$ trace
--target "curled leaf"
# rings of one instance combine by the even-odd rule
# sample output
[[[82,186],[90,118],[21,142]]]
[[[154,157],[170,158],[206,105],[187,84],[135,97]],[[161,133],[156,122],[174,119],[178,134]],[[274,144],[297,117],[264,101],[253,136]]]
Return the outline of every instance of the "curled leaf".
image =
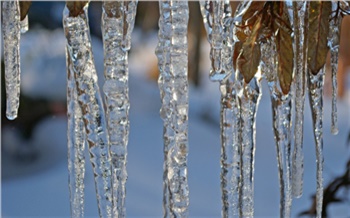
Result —
[[[260,46],[259,42],[257,40],[262,26],[261,22],[262,18],[261,14],[257,19],[252,29],[252,30],[245,41],[243,42],[241,51],[237,58],[237,66],[239,70],[243,76],[246,83],[249,83],[256,73],[261,60]]]
[[[272,27],[275,34],[276,45],[277,53],[277,74],[282,91],[284,94],[288,94],[290,90],[291,85],[293,76],[293,59],[294,55],[293,48],[293,42],[291,25],[287,9],[284,2],[275,2],[273,9],[274,20]]]
[[[308,10],[309,17],[309,21],[307,43],[308,44],[307,61],[308,67],[312,74],[316,75],[324,65],[326,62],[326,57],[329,49],[327,44],[328,40],[327,38],[329,34],[329,18],[331,13],[332,7],[331,2],[322,1],[322,2],[311,1],[309,7],[309,12]]]
[[[19,1],[20,11],[20,19],[21,21],[25,19],[26,15],[27,15],[32,2],[30,1]]]

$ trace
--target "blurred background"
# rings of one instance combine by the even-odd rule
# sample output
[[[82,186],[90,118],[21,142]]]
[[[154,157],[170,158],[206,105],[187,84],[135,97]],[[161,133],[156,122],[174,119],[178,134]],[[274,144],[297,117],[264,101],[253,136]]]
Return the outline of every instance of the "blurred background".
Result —
[[[33,2],[29,14],[29,31],[21,36],[21,94],[19,116],[15,121],[9,121],[5,116],[5,87],[2,73],[1,124],[1,196],[2,216],[7,217],[38,217],[69,217],[69,201],[67,155],[66,78],[65,51],[65,39],[62,27],[62,13],[65,2]],[[139,2],[135,27],[132,37],[132,48],[129,55],[130,91],[130,130],[128,150],[127,215],[131,217],[162,217],[162,190],[163,144],[162,140],[163,124],[159,116],[160,102],[159,90],[157,84],[158,73],[156,56],[154,52],[157,45],[159,11],[157,2]],[[190,2],[189,39],[189,78],[190,82],[189,141],[190,146],[188,163],[190,194],[190,217],[220,217],[221,206],[220,185],[220,100],[219,85],[209,81],[209,48],[199,8],[198,2]],[[339,132],[337,136],[330,135],[331,93],[330,73],[326,75],[324,114],[324,148],[325,158],[324,185],[329,192],[325,198],[328,214],[332,217],[350,217],[349,205],[350,201],[349,183],[349,152],[350,64],[350,16],[343,20],[338,78],[339,90],[338,98]],[[262,94],[257,116],[257,125],[255,173],[255,215],[279,217],[279,191],[275,145],[272,130],[271,108],[267,85],[264,80]],[[313,212],[313,196],[316,191],[314,142],[309,104],[306,98],[304,134],[305,169],[304,178],[304,193],[302,197],[293,201],[292,213],[293,217],[305,212]],[[101,88],[103,81],[103,47],[101,39],[101,2],[90,2],[89,18],[95,62]],[[86,159],[86,216],[97,217],[97,208],[91,164]],[[4,73],[2,57],[1,68]]]

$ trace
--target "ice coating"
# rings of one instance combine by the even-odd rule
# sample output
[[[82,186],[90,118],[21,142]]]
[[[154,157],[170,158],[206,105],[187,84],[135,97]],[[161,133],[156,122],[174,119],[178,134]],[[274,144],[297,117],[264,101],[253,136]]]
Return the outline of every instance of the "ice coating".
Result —
[[[295,85],[295,115],[294,138],[294,149],[292,163],[292,193],[294,197],[298,198],[302,196],[303,190],[304,157],[303,152],[303,131],[304,109],[305,99],[306,77],[306,47],[304,46],[306,30],[305,29],[306,2],[298,1],[293,1],[292,5],[293,9],[294,43],[294,51]]]
[[[86,5],[83,12],[75,17],[69,16],[69,11],[67,7],[63,11],[63,23],[65,34],[67,41],[67,48],[70,60],[72,64],[76,86],[78,103],[82,111],[86,134],[87,142],[89,146],[90,158],[94,171],[96,191],[99,213],[100,217],[112,217],[112,199],[111,162],[109,152],[107,126],[105,119],[105,114],[102,100],[97,82],[97,77],[91,47],[91,41],[89,33],[87,14],[88,5]]]
[[[187,174],[188,136],[188,82],[187,78],[188,56],[187,31],[188,19],[189,14],[188,3],[184,1],[160,1],[159,4],[160,13],[158,38],[159,40],[156,50],[156,54],[158,58],[158,65],[160,73],[158,81],[162,104],[160,112],[162,118],[164,122],[164,154],[165,158],[164,169],[164,200],[163,204],[164,210],[164,217],[188,217],[189,194]]]
[[[323,164],[324,160],[323,155],[323,92],[325,69],[323,68],[317,73],[319,74],[313,75],[310,71],[308,74],[308,81],[309,97],[313,123],[315,143],[316,143],[316,176],[317,183],[316,196],[316,217],[322,217],[323,193]]]
[[[20,18],[20,13],[19,2],[17,1],[1,1],[2,13],[2,28],[4,47],[4,54],[5,76],[6,98],[6,116],[9,120],[13,120],[17,117],[19,105],[20,91],[20,53],[19,49],[20,45],[20,35],[21,31]]]
[[[335,135],[338,134],[338,126],[337,121],[338,123],[337,110],[337,94],[338,90],[337,83],[338,59],[339,46],[340,40],[340,30],[342,17],[339,13],[338,15],[336,12],[331,14],[330,19],[330,24],[329,33],[328,44],[330,48],[331,60],[332,83],[332,103],[331,126],[331,133]],[[338,2],[332,2],[332,11],[336,11],[338,6]]]
[[[279,85],[277,77],[277,69],[276,46],[274,40],[272,40],[262,44],[261,49],[262,59],[261,66],[261,70],[265,75],[267,79],[271,97],[272,107],[274,138],[275,138],[277,155],[278,170],[280,187],[280,217],[290,217],[291,213],[292,196],[291,177],[291,116],[292,110],[291,97],[291,93],[284,95]]]
[[[241,116],[240,103],[238,98],[239,82],[235,77],[233,62],[233,53],[232,48],[228,48],[232,51],[227,53],[223,60],[225,71],[231,71],[228,78],[222,81],[220,86],[221,96],[221,142],[222,146],[221,161],[221,165],[222,169],[221,174],[221,184],[223,208],[222,213],[224,217],[230,217],[239,215],[241,212],[242,201],[241,194],[242,196],[241,185],[242,182],[241,167],[242,162],[241,157],[242,152],[241,137]],[[229,36],[232,41],[234,36]]]
[[[211,46],[210,53],[211,64],[210,77],[211,81],[221,81],[227,78],[232,72],[225,69],[225,61],[227,56],[232,55],[232,48],[233,44],[231,35],[232,37],[232,10],[229,1],[225,0],[216,0],[212,1],[200,1],[200,7],[203,18],[204,25],[207,32],[208,40]]]
[[[125,186],[127,178],[127,172],[126,168],[127,160],[127,149],[129,130],[129,108],[130,106],[128,92],[128,52],[131,42],[131,34],[134,25],[137,6],[137,2],[133,1],[122,1],[120,2],[104,2],[102,16],[102,33],[104,48],[104,72],[105,80],[103,88],[106,102],[106,116],[108,127],[110,150],[110,154],[112,162],[113,190],[113,214],[121,217],[125,217],[125,199],[126,191]]]
[[[67,53],[67,113],[68,121],[67,136],[68,140],[67,144],[68,148],[68,162],[69,178],[68,176],[69,184],[70,195],[71,209],[71,217],[77,217],[84,218],[84,193],[85,163],[85,159],[84,155],[86,136],[82,113],[78,102],[74,74],[72,67],[71,61]]]
[[[234,88],[238,98],[239,103],[239,107],[238,107],[240,119],[238,134],[238,138],[239,144],[238,151],[240,154],[240,176],[239,180],[238,197],[239,217],[254,217],[254,176],[255,142],[256,133],[255,129],[256,115],[257,109],[261,95],[260,73],[255,75],[247,85],[244,80],[236,65],[235,68],[235,74],[234,76],[236,81]],[[252,1],[243,1],[238,6],[232,22],[233,27],[232,30],[235,33],[241,31],[235,25],[242,25],[242,17],[244,13],[249,7]],[[239,40],[234,33],[232,37],[235,44]]]
[[[254,170],[255,148],[256,140],[255,142],[256,133],[255,129],[256,123],[256,115],[257,109],[261,95],[260,85],[260,81],[259,77],[255,77],[247,84],[245,83],[243,78],[240,75],[239,71],[236,71],[237,75],[236,75],[239,79],[239,90],[238,97],[240,105],[241,124],[240,135],[239,139],[241,143],[241,172],[240,203],[240,217],[254,217]]]
[[[221,139],[221,180],[222,202],[222,217],[231,217],[239,215],[240,201],[241,165],[241,160],[240,156],[241,152],[240,135],[240,123],[241,125],[239,103],[236,91],[236,81],[233,74],[226,80],[222,82],[220,86],[221,98]]]

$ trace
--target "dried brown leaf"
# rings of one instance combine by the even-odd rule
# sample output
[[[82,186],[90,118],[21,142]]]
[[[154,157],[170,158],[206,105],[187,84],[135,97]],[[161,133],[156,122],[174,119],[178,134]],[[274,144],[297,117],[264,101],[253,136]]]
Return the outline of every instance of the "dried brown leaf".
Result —
[[[68,1],[66,2],[67,8],[68,8],[70,13],[69,15],[73,17],[75,17],[79,15],[80,14],[84,13],[84,9],[83,11],[84,6],[89,2],[87,1]]]
[[[19,2],[20,10],[20,20],[23,21],[21,20],[25,19],[26,15],[27,15],[32,2],[30,1],[21,1]]]
[[[326,62],[326,58],[328,51],[327,39],[329,31],[329,19],[332,9],[331,2],[322,1],[322,2],[311,1],[309,7],[309,21],[307,42],[308,48],[307,57],[307,61],[308,67],[312,74],[316,75],[324,65]]]
[[[247,37],[248,37],[247,34],[246,28],[247,29],[251,30],[255,23],[259,15],[260,17],[264,9],[265,1],[253,1],[249,6],[249,8],[247,8],[242,16],[242,20],[240,25],[238,25],[238,28],[235,34],[240,41],[246,41]]]
[[[284,2],[274,2],[273,13],[275,17],[272,28],[275,35],[277,54],[277,62],[278,60],[277,69],[277,74],[282,91],[285,95],[289,93],[293,75],[293,59],[294,55],[293,48],[293,42],[291,25],[286,6]]]
[[[249,36],[247,37],[246,41],[244,41],[242,45],[242,49],[237,59],[237,66],[239,70],[243,76],[246,83],[249,83],[256,73],[260,62],[261,56],[260,49],[260,45],[257,41],[262,24],[261,26],[262,15],[258,16],[256,21]]]

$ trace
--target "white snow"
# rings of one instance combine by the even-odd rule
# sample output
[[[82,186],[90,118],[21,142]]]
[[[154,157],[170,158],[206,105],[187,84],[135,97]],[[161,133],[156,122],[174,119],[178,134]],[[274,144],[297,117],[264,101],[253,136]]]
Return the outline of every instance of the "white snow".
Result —
[[[159,116],[160,102],[159,90],[155,81],[146,80],[144,74],[153,64],[155,46],[146,46],[141,43],[141,47],[132,49],[130,56],[130,135],[128,149],[128,172],[126,210],[128,217],[162,217],[163,144],[162,139],[163,123]],[[67,123],[65,116],[48,118],[37,126],[31,143],[42,149],[42,154],[52,158],[58,157],[56,161],[48,164],[47,168],[28,175],[2,179],[2,216],[7,217],[24,216],[31,217],[69,217],[69,205],[66,133]],[[190,217],[221,217],[220,170],[219,89],[218,84],[209,81],[209,52],[202,54],[206,70],[203,70],[203,86],[199,89],[190,88],[189,137],[188,177],[190,193]],[[270,100],[267,84],[263,81],[263,95],[258,108],[255,169],[255,216],[279,217],[279,191],[275,145],[272,130],[272,116]],[[34,57],[26,63],[24,57],[22,66],[23,78],[32,78],[27,84],[23,84],[22,92],[32,96],[43,97],[50,99],[62,99],[65,95],[65,68],[64,45],[60,40],[64,40],[64,33],[60,30],[56,30],[58,42],[45,44],[43,40],[30,41],[41,53],[41,46],[52,46],[57,48],[55,60],[61,64],[59,69],[47,68],[30,68],[36,66]],[[349,101],[338,100],[339,134],[333,137],[330,132],[331,99],[324,99],[324,149],[325,159],[324,186],[328,184],[333,177],[343,173],[346,161],[349,157],[349,150],[346,146],[346,140],[349,133]],[[292,213],[293,218],[300,212],[311,207],[311,196],[316,190],[316,179],[315,148],[312,130],[310,107],[306,98],[304,133],[305,170],[304,175],[304,195],[299,199],[293,200]],[[86,160],[86,217],[94,217],[98,215],[91,164]],[[93,44],[96,64],[100,77],[100,86],[102,81],[103,65],[102,44],[98,42]],[[350,210],[346,204],[330,206],[329,212],[334,216],[346,217],[350,215]],[[215,122],[210,123],[202,119],[204,114]],[[23,36],[23,41],[35,30],[31,30]],[[41,82],[34,78],[34,74],[39,74]],[[142,47],[142,59],[138,53]],[[2,171],[6,170],[6,165],[2,164]],[[149,37],[153,43],[155,38]],[[25,55],[24,49],[20,52]]]

